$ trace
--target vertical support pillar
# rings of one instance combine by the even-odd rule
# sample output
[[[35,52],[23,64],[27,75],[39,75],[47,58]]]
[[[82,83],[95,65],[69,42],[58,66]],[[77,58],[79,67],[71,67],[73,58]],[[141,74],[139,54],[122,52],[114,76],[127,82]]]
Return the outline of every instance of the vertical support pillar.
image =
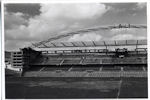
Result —
[[[143,71],[146,71],[145,67],[143,65]]]
[[[102,71],[102,65],[99,70],[100,71]]]
[[[138,47],[138,39],[136,45],[136,51]],[[138,51],[135,52],[138,54]]]
[[[123,68],[124,67],[121,67],[121,71],[124,71]]]
[[[107,50],[108,49],[106,44],[104,40],[104,44],[106,48],[106,54],[106,56],[108,51]]]

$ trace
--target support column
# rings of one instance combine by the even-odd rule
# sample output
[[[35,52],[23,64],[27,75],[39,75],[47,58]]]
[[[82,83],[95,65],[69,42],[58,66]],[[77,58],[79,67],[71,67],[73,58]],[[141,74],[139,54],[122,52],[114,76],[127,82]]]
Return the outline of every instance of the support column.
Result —
[[[123,68],[124,67],[121,67],[121,71],[124,71]]]
[[[143,71],[146,71],[145,67],[143,65]]]
[[[100,67],[99,71],[102,71],[102,67]]]

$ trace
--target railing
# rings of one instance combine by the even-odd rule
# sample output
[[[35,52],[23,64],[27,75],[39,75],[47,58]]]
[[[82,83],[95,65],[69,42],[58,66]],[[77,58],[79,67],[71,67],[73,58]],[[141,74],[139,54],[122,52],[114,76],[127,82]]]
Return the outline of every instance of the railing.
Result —
[[[80,56],[82,57],[76,56],[71,57],[71,56],[63,58],[65,57],[61,56],[63,57],[52,57],[48,56],[50,57],[43,57],[35,59],[36,60],[32,63],[30,64],[33,65],[37,65],[35,64],[40,65],[40,64],[43,65],[66,65],[64,64],[68,65],[77,64],[83,65],[90,64],[147,64],[147,58],[145,57],[129,57],[121,58],[107,57],[103,58],[95,56],[91,56],[91,59],[90,56],[86,57],[87,56]]]
[[[38,71],[33,71],[31,72],[26,72],[24,75],[24,77],[147,77],[147,72],[143,71],[136,71],[124,72],[126,71],[122,72],[121,71],[115,72],[110,71],[96,72],[89,72],[91,73],[85,72],[76,72],[78,71],[74,72],[58,72],[60,73],[52,71],[50,72],[51,71],[36,72]]]

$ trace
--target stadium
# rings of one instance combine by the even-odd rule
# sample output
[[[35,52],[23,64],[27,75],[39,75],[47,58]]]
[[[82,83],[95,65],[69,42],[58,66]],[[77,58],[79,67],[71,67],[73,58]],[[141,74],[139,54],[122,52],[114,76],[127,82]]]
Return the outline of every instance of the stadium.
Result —
[[[18,69],[19,76],[12,78],[6,76],[6,87],[7,85],[7,81],[11,83],[14,79],[17,82],[7,87],[9,87],[22,83],[26,87],[28,92],[23,93],[21,92],[19,97],[16,92],[16,95],[11,95],[11,91],[7,88],[6,89],[7,98],[65,98],[147,98],[148,93],[147,81],[147,40],[140,39],[138,40],[118,40],[96,41],[81,41],[63,42],[57,41],[57,40],[78,34],[84,34],[87,32],[104,30],[119,29],[127,29],[131,28],[138,29],[146,29],[147,27],[143,25],[122,25],[120,24],[116,26],[99,27],[95,28],[91,28],[68,33],[51,38],[47,40],[32,44],[31,46],[20,49],[20,51],[14,52],[11,53],[11,63],[12,67]],[[21,91],[19,88],[15,91]],[[23,87],[19,85],[20,88],[24,88]],[[24,97],[25,93],[27,95]],[[43,92],[43,94],[39,94]],[[26,84],[28,87],[27,89]]]

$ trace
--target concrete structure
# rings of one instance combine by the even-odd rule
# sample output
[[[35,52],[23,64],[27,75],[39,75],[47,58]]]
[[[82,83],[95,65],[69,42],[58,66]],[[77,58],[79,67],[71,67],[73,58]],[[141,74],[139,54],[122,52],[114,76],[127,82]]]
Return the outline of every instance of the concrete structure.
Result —
[[[10,68],[18,71],[22,71],[23,67],[23,52],[21,51],[14,51],[16,52],[11,52],[11,67],[13,68]]]
[[[38,54],[40,54],[40,52],[32,50],[33,49],[28,48],[24,48],[19,51],[11,52],[11,62],[9,66],[10,67],[11,65],[11,69],[14,70],[22,72],[23,70],[28,68],[30,66],[28,66],[30,63],[31,62],[35,59]]]
[[[57,36],[41,42],[34,44],[33,43],[31,47],[21,49],[19,52],[16,52],[12,53],[12,66],[15,68],[20,68],[23,72],[24,74],[24,71],[26,76],[28,71],[32,73],[31,71],[32,71],[38,74],[40,71],[44,71],[40,73],[45,73],[45,71],[49,72],[50,69],[54,71],[55,69],[56,73],[62,72],[65,70],[66,74],[64,76],[68,73],[72,73],[71,71],[77,70],[75,71],[79,72],[78,68],[79,66],[82,71],[85,67],[84,71],[92,73],[96,71],[94,71],[93,70],[98,67],[99,68],[95,70],[100,72],[97,73],[105,72],[109,71],[111,76],[112,70],[115,70],[114,74],[115,73],[121,73],[125,71],[128,73],[128,72],[132,71],[132,72],[137,74],[137,70],[143,73],[144,73],[144,77],[146,76],[147,72],[147,40],[126,40],[96,41],[87,41],[65,42],[56,42],[55,40],[69,36],[75,35],[76,34],[80,34],[88,32],[95,31],[103,29],[105,30],[109,29],[128,28],[139,28],[146,29],[146,27],[144,26],[133,26],[135,25],[122,26],[121,24],[118,26],[113,26],[89,29],[76,31],[77,32],[72,32]],[[57,74],[55,74],[51,76],[55,76]],[[102,76],[106,76],[104,73]],[[85,75],[88,76],[90,75]]]

